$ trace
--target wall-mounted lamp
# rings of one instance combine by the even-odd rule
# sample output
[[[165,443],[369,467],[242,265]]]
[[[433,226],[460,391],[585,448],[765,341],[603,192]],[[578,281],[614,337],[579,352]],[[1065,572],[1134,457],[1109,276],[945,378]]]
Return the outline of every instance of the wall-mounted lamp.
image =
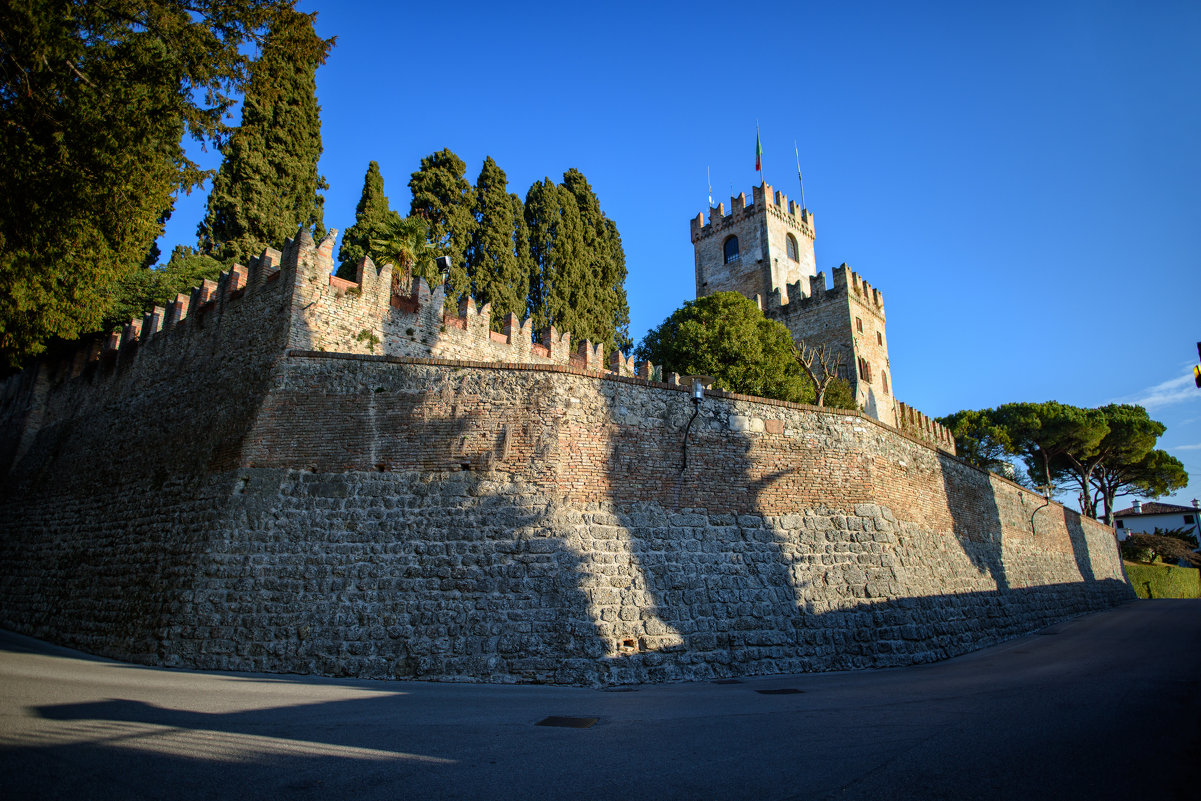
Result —
[[[694,402],[698,403],[703,400],[705,391],[713,382],[713,377],[705,375],[690,375],[681,377],[684,380],[690,382],[691,392],[691,396]]]
[[[691,397],[694,404],[694,412],[685,429],[683,441],[683,450],[681,472],[685,471],[687,467],[688,447],[688,439],[691,425],[699,413],[701,403],[704,397],[705,389],[715,380],[710,376],[700,375],[681,376],[681,380],[689,382],[691,389]]]
[[[435,263],[441,275],[443,284],[448,279],[451,266],[451,258],[448,256],[441,256],[436,258]]]

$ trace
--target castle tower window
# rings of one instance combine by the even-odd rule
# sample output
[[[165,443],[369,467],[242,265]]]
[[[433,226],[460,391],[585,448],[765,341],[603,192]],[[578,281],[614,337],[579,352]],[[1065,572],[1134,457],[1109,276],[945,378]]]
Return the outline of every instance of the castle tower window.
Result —
[[[793,261],[798,261],[799,259],[797,242],[793,235],[789,234],[786,237],[786,243],[787,257]]]
[[[882,345],[883,343],[882,334],[881,332],[877,332],[877,339],[878,345]]]
[[[863,333],[863,326],[861,318],[857,317],[856,316],[855,321],[856,329],[858,333]]]
[[[884,394],[889,394],[889,386],[888,379],[886,371],[882,371],[881,376],[882,382],[882,386]]]
[[[864,359],[861,356],[858,360],[859,376],[864,382],[871,383],[871,373],[870,364]]]
[[[732,236],[725,241],[724,248],[724,261],[728,264],[739,259],[739,243],[736,236]]]

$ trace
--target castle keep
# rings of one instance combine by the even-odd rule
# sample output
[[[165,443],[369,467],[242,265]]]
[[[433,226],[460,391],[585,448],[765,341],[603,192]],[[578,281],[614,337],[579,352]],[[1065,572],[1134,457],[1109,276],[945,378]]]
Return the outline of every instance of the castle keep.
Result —
[[[732,198],[728,214],[723,203],[711,209],[708,224],[701,213],[691,221],[691,238],[694,245],[697,298],[720,291],[736,291],[755,301],[767,317],[781,321],[797,341],[838,354],[842,360],[838,375],[850,383],[857,403],[872,417],[891,426],[916,431],[946,446],[951,443],[949,432],[894,398],[882,293],[844,264],[832,271],[833,286],[828,288],[825,274],[816,270],[814,216],[765,183],[753,188],[752,203],[747,205],[744,193]]]
[[[674,377],[652,382],[653,369],[551,329],[535,337],[528,324],[510,317],[494,332],[488,306],[444,313],[443,289],[392,281],[392,268],[363,261],[355,283],[332,278],[332,236],[317,244],[306,233],[132,323],[116,336],[85,341],[33,366],[0,386],[0,626],[90,651],[146,664],[388,678],[613,684],[911,664],[939,659],[1131,598],[1110,529],[953,457],[953,445],[930,426],[894,427],[869,415],[710,391],[698,407]],[[840,290],[846,312],[878,297],[849,275],[822,297],[809,274],[785,264],[777,275],[781,306],[828,303]],[[760,232],[760,250],[770,255],[772,231]]]

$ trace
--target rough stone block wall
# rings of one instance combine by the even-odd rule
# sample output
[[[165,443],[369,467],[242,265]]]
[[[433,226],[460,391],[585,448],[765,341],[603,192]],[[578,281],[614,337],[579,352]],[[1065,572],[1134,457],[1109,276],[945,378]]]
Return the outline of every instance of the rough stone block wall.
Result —
[[[34,373],[57,378],[43,393],[9,392],[0,420],[5,431],[16,427],[24,433],[25,446],[8,453],[0,471],[0,625],[86,650],[153,664],[169,663],[175,648],[165,632],[191,609],[187,594],[198,576],[213,573],[224,558],[219,521],[227,512],[228,499],[235,490],[239,453],[287,342],[289,283],[294,267],[248,285],[230,287],[225,279],[222,292],[159,332],[141,331],[138,338],[92,362],[42,363]]]
[[[687,391],[557,365],[513,367],[427,362],[396,356],[272,352],[288,328],[268,325],[254,343],[225,342],[196,373],[171,373],[139,355],[125,381],[106,390],[101,401],[62,407],[4,482],[0,496],[0,625],[102,653],[149,663],[339,675],[602,684],[909,664],[938,659],[1131,598],[1110,530],[1029,493],[854,413],[840,413],[719,394],[705,399],[694,422]],[[260,297],[263,316],[283,299],[266,291],[231,302],[222,320]]]

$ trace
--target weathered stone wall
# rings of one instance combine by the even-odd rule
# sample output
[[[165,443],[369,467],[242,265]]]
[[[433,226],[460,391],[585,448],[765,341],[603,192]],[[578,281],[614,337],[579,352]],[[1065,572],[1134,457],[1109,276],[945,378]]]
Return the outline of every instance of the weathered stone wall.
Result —
[[[80,385],[74,407],[61,406],[0,488],[0,625],[92,651],[149,663],[359,676],[593,683],[665,680],[906,664],[937,659],[1130,598],[1110,530],[943,454],[859,415],[728,396],[706,398],[698,410],[681,390],[559,366],[498,367],[394,357],[298,352],[280,357],[289,325],[264,322],[245,342],[232,337],[191,353],[201,370],[168,372],[145,352],[96,400]],[[265,322],[286,298],[266,286],[227,305],[222,324],[257,302]]]

